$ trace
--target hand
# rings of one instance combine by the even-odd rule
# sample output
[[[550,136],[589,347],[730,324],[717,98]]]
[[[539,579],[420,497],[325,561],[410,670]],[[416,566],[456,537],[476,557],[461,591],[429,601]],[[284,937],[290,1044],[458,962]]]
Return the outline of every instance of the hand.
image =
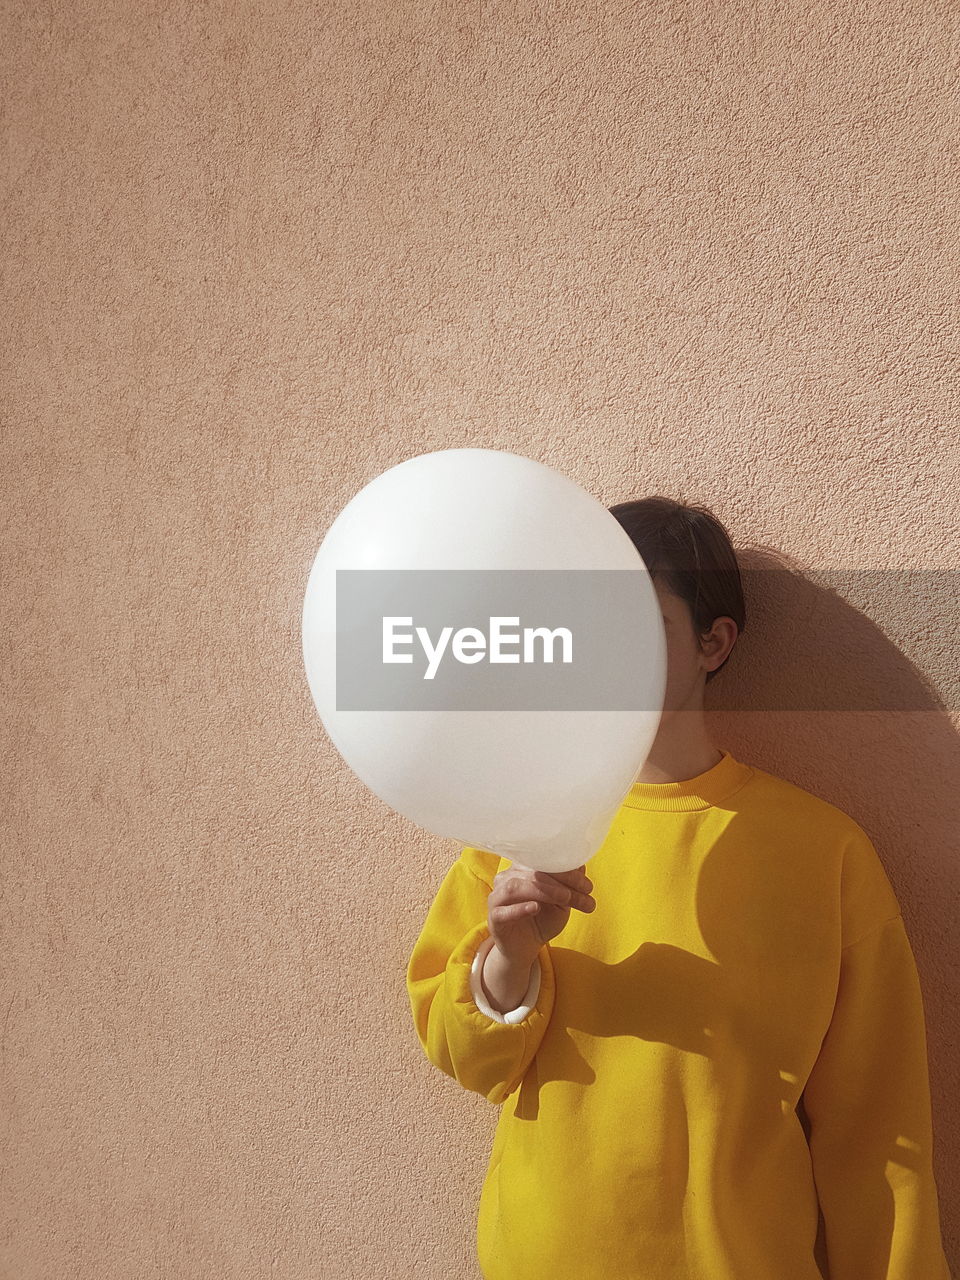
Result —
[[[510,963],[521,967],[531,965],[544,944],[557,935],[566,925],[572,907],[588,913],[595,909],[597,902],[589,895],[594,886],[585,873],[585,864],[568,872],[548,873],[514,862],[495,876],[493,888],[488,896],[488,928],[499,950]]]

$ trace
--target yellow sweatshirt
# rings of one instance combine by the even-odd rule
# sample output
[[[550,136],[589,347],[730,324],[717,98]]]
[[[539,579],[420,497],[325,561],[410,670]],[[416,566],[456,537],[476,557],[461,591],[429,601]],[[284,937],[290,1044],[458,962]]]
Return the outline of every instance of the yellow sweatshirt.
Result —
[[[634,784],[587,869],[597,906],[591,914],[572,910],[563,931],[541,950],[522,1006],[503,1016],[483,1001],[478,964],[490,944],[486,902],[496,874],[511,860],[465,847],[440,885],[408,964],[407,987],[418,1038],[430,1062],[459,1084],[502,1106],[479,1203],[476,1244],[485,1280],[820,1280],[814,1250],[821,1205],[831,1280],[951,1280],[942,1247],[935,1179],[924,1013],[917,969],[894,892],[872,843],[859,824],[835,806],[726,752],[713,768],[684,782]],[[796,1110],[802,1094],[810,1142]]]

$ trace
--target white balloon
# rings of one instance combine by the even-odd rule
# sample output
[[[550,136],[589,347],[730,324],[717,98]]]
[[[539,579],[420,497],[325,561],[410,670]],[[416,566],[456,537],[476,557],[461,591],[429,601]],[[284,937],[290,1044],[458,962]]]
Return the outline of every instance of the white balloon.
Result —
[[[659,603],[644,562],[626,532],[603,505],[571,479],[539,462],[507,451],[464,448],[437,451],[409,459],[372,479],[340,512],[321,543],[309,574],[302,614],[302,651],[310,690],[324,727],[348,766],[390,807],[432,832],[548,872],[566,871],[583,864],[600,847],[623,799],[648,754],[660,723],[666,679],[666,645]],[[643,629],[635,639],[641,663],[629,671],[634,688],[640,680],[639,710],[338,710],[336,703],[336,569],[627,570],[642,604]]]

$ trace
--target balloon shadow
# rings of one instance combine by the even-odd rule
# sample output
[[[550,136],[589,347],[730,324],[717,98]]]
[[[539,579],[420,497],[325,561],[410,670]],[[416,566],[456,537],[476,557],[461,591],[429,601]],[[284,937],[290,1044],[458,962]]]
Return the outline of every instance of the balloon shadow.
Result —
[[[948,714],[960,704],[953,682],[960,664],[927,675],[904,650],[933,649],[923,660],[935,670],[940,636],[950,636],[959,575],[950,570],[806,572],[782,555],[755,547],[738,551],[747,603],[747,624],[724,670],[707,687],[707,711],[713,739],[736,757],[826,799],[853,817],[873,840],[899,901],[923,990],[934,1129],[934,1162],[942,1212],[950,1197],[948,1170],[958,1166],[958,1127],[943,1123],[955,1096],[958,1061],[951,997],[960,967],[954,926],[958,905],[955,808],[950,800],[960,790],[960,744]],[[616,963],[602,960],[590,945],[591,924],[613,900],[618,883],[603,881],[603,847],[587,863],[599,905],[592,915],[575,912],[550,947],[557,973],[557,999],[551,1021],[551,1078],[592,1085],[594,1072],[578,1047],[578,1036],[627,1036],[674,1047],[711,1063],[723,1096],[749,1109],[750,1128],[792,1109],[807,1141],[811,1132],[801,1093],[811,1066],[803,1037],[782,1013],[810,973],[811,921],[798,906],[812,867],[798,862],[795,881],[778,873],[765,878],[735,813],[703,862],[696,891],[696,925],[711,959],[676,946],[646,939]],[[517,1094],[515,1114],[521,1120],[537,1117],[544,1065],[536,1058]],[[890,1130],[884,1160],[909,1168],[931,1153],[913,1154],[914,1136]],[[784,921],[775,958],[759,954],[759,917]],[[739,1147],[734,1123],[726,1156],[750,1170],[751,1152]],[[824,1276],[829,1276],[821,1214],[814,1255]],[[945,1250],[950,1259],[949,1223],[941,1216]],[[886,1187],[886,1165],[877,1169],[878,1184]],[[892,1197],[886,1226],[892,1230]]]

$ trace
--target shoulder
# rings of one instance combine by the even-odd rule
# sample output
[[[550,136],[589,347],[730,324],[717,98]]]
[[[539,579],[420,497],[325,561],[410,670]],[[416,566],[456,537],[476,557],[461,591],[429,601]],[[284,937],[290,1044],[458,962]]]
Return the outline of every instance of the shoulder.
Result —
[[[802,820],[806,825],[834,838],[839,846],[867,838],[865,831],[851,815],[824,798],[786,779],[751,764],[752,775],[749,786],[754,802],[759,801],[777,813]]]
[[[834,804],[782,778],[753,767],[757,796],[764,796],[771,810],[802,831],[805,843],[823,859],[821,866],[834,883],[842,924],[842,945],[846,946],[900,913],[899,902],[880,855],[870,834],[855,818]]]

